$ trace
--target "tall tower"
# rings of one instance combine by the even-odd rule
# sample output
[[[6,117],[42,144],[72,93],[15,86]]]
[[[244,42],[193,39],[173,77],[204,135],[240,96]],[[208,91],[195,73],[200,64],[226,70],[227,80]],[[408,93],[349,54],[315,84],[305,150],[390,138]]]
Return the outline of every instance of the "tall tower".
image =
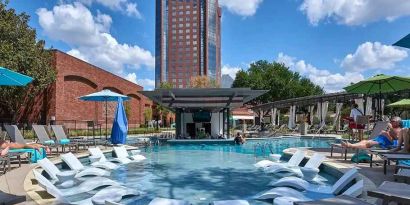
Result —
[[[159,88],[161,82],[169,82],[176,88],[185,88],[189,86],[189,81],[192,76],[208,76],[211,80],[215,80],[219,85],[221,77],[221,8],[219,7],[218,0],[156,0],[156,29],[155,62],[155,76],[156,88]]]

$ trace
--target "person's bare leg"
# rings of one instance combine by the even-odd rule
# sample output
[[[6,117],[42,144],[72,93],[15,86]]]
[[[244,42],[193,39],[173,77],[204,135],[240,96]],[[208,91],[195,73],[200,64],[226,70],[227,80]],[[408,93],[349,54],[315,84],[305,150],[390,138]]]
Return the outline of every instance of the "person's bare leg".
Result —
[[[1,149],[0,156],[4,156],[8,153],[9,149],[9,147],[4,148],[2,151]]]
[[[352,144],[348,142],[342,142],[342,146],[349,148],[355,148],[364,149],[369,148],[373,146],[378,144],[379,143],[371,140],[363,140],[357,143],[353,144]]]

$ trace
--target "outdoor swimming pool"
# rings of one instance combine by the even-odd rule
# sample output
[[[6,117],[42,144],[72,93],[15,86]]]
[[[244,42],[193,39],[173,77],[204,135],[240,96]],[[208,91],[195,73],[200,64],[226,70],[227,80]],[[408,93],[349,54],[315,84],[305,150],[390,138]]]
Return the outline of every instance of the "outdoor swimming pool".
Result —
[[[121,203],[130,204],[147,205],[154,197],[161,197],[186,200],[193,204],[208,204],[213,201],[218,200],[241,199],[247,200],[252,204],[272,204],[272,200],[266,201],[258,201],[252,200],[253,196],[260,192],[272,188],[267,186],[271,180],[275,179],[273,175],[266,174],[262,171],[255,168],[253,164],[258,161],[266,158],[264,151],[261,151],[259,147],[266,146],[275,153],[282,153],[283,150],[290,147],[303,147],[307,146],[316,147],[329,147],[329,143],[335,141],[330,139],[304,139],[286,138],[275,140],[249,140],[246,144],[241,146],[236,145],[216,145],[212,144],[188,145],[167,145],[150,147],[146,149],[142,149],[142,154],[148,158],[145,162],[129,164],[114,171],[111,175],[112,178],[122,183],[127,187],[139,190],[144,193],[141,196],[132,198],[124,199]],[[325,174],[321,173],[321,177],[324,183],[334,183],[334,178]],[[307,194],[311,197],[317,198],[318,196]]]

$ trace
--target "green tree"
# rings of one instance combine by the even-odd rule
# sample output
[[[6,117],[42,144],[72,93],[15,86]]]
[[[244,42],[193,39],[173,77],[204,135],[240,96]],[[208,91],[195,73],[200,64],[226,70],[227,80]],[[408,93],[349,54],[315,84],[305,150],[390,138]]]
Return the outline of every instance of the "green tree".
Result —
[[[286,99],[299,97],[313,95],[319,95],[324,93],[323,89],[315,84],[307,78],[303,77],[298,73],[291,70],[283,64],[274,62],[271,63],[265,60],[261,60],[251,64],[247,71],[242,70],[238,72],[232,86],[233,88],[248,87],[257,90],[270,90],[266,94],[252,101],[251,104],[258,104],[276,101]]]
[[[30,86],[22,87],[18,87],[4,86],[0,87],[0,107],[1,113],[5,116],[12,116],[14,121],[22,104],[28,105],[28,102],[45,89],[55,80],[55,70],[51,67],[52,57],[52,53],[48,50],[45,49],[45,43],[42,39],[37,41],[36,36],[36,31],[28,25],[30,17],[25,13],[17,14],[15,10],[11,8],[7,8],[9,2],[7,1],[0,0],[0,66],[5,67],[14,71],[33,77],[35,79]]]
[[[147,122],[152,120],[152,109],[149,107],[144,109],[144,114],[143,112],[144,118],[146,124]]]
[[[173,88],[173,84],[169,82],[161,82],[160,87],[162,89],[172,89]]]

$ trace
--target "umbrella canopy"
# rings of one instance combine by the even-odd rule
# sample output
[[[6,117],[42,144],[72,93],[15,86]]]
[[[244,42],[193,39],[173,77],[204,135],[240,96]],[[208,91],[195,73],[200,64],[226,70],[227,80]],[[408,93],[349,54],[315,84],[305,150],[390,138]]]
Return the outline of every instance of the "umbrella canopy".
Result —
[[[388,107],[401,108],[410,108],[410,99],[403,99],[394,103],[389,104]]]
[[[105,102],[105,107],[106,113],[105,111],[106,125],[105,129],[106,131],[106,140],[108,137],[108,116],[107,102],[110,101],[118,101],[119,97],[120,98],[123,100],[128,100],[131,98],[130,97],[113,92],[109,90],[102,90],[102,91],[79,97],[79,99],[86,101]]]
[[[408,35],[401,39],[397,42],[392,45],[397,46],[408,48],[410,48],[410,34],[408,34]]]
[[[348,93],[365,94],[377,94],[395,92],[402,90],[410,89],[410,78],[394,76],[389,76],[381,74],[382,75],[377,75],[373,77],[366,80],[361,81],[357,83],[344,88]]]
[[[24,86],[31,82],[33,79],[33,78],[10,70],[2,67],[0,67],[0,86]]]
[[[111,136],[111,140],[112,144],[125,144],[127,136],[128,129],[128,125],[126,113],[124,107],[122,98],[118,98],[118,102],[115,116],[112,128]]]
[[[124,100],[129,100],[130,98],[130,97],[113,92],[109,90],[103,90],[101,91],[87,95],[78,98],[85,101],[100,101],[104,102],[111,101],[116,101],[119,99],[117,98],[122,98]]]

